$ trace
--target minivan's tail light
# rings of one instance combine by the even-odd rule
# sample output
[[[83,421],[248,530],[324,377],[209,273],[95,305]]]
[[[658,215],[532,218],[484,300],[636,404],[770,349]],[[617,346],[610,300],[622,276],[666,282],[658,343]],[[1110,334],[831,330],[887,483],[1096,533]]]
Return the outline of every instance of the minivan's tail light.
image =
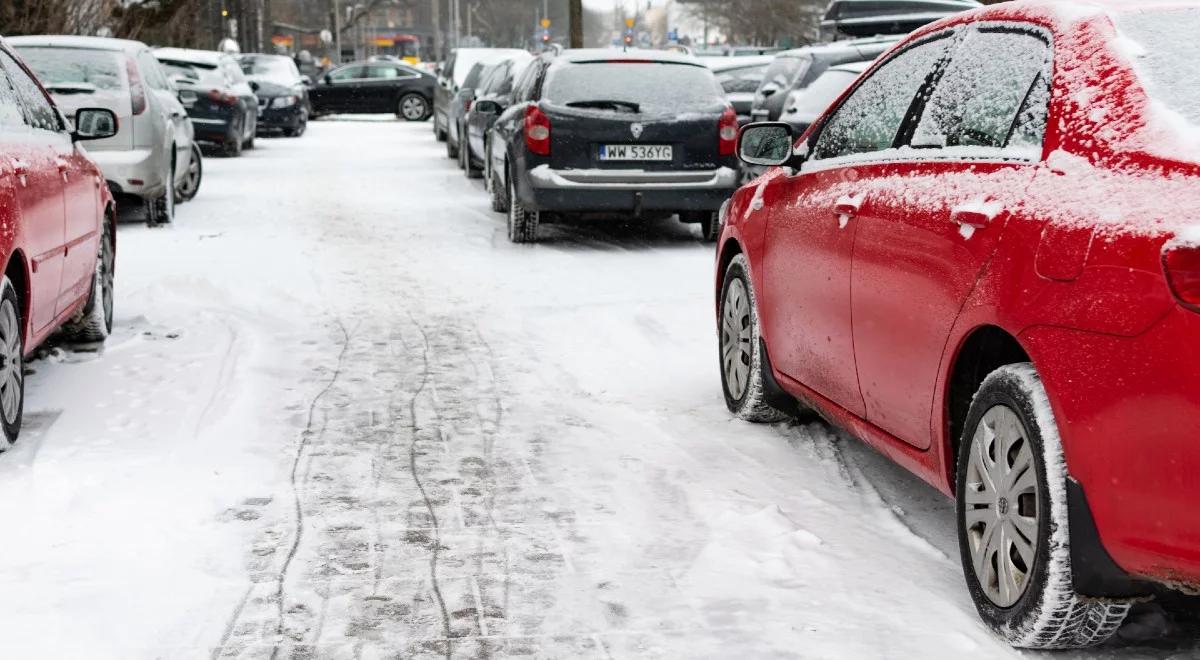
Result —
[[[1163,264],[1168,283],[1173,293],[1180,303],[1196,311],[1200,311],[1200,241],[1177,241],[1166,244],[1163,253]]]
[[[721,116],[719,123],[719,156],[732,156],[736,154],[736,146],[738,134],[738,120],[735,110],[731,107],[727,107]]]
[[[529,105],[526,110],[524,125],[525,142],[529,151],[537,155],[550,156],[550,145],[551,127],[550,120],[542,110],[536,105]]]
[[[126,58],[126,66],[130,92],[131,102],[131,111],[133,115],[141,115],[147,108],[147,100],[145,87],[141,79],[135,63],[133,59]]]

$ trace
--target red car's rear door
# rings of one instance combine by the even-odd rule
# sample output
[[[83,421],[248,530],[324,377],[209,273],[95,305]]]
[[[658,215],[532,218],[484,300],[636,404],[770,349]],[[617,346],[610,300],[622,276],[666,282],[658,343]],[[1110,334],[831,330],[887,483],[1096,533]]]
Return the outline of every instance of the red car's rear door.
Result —
[[[42,94],[41,90],[8,53],[0,49],[0,94],[6,93],[18,99],[24,110],[25,126],[14,126],[7,130],[3,154],[5,176],[11,177],[16,189],[16,197],[21,210],[23,241],[31,271],[30,287],[31,291],[29,328],[31,336],[35,337],[47,331],[56,317],[57,303],[61,289],[64,255],[65,221],[63,179],[57,161],[57,155],[51,140],[58,119],[51,108],[50,116],[38,111],[32,100]]]
[[[943,33],[898,53],[859,85],[834,112],[817,137],[812,156],[799,173],[778,184],[783,188],[773,195],[763,258],[764,301],[761,317],[772,363],[777,369],[859,416],[866,412],[859,388],[852,331],[851,272],[855,235],[861,224],[856,218],[862,199],[863,176],[881,177],[908,110],[928,76],[950,47],[952,33]]]
[[[863,197],[854,252],[852,309],[858,376],[869,422],[922,449],[930,446],[932,402],[950,330],[998,242],[1003,224],[1019,205],[1033,175],[1032,163],[1040,161],[1046,114],[1049,49],[1045,36],[999,26],[968,30],[912,128],[912,156],[878,179],[863,181],[860,190]]]

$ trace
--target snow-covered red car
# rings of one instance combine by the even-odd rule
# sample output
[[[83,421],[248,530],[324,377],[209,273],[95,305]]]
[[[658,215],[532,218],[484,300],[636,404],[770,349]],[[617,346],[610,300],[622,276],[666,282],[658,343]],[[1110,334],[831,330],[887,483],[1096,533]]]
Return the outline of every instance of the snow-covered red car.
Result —
[[[19,436],[24,400],[24,359],[49,336],[62,328],[71,339],[88,342],[102,342],[112,329],[116,208],[103,174],[79,142],[115,137],[119,122],[113,110],[81,107],[74,115],[72,130],[36,78],[7,45],[0,41],[0,255],[5,269],[0,284],[0,448],[5,449]]]
[[[798,141],[785,123],[754,124],[742,130],[738,151],[748,163],[778,166],[737,192],[725,210],[716,266],[722,382],[728,407],[744,420],[770,421],[810,409],[850,431],[956,500],[959,538],[967,585],[983,621],[1013,645],[1044,649],[1097,644],[1113,634],[1134,602],[1168,588],[1200,590],[1200,351],[1200,90],[1193,67],[1200,16],[1198,2],[1029,1],[992,5],[921,28],[874,63]]]

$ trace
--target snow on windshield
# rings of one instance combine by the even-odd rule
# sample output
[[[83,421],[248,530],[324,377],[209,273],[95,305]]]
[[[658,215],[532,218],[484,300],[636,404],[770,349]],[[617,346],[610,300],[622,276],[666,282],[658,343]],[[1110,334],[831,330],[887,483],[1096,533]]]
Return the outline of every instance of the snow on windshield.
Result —
[[[89,84],[97,89],[117,91],[123,89],[122,65],[119,54],[107,51],[69,48],[21,47],[17,50],[29,66],[47,86],[70,84]]]
[[[293,83],[299,79],[298,71],[291,59],[280,57],[246,57],[240,63],[241,69],[245,75],[261,79],[275,81],[287,84]]]
[[[545,84],[545,98],[556,106],[593,101],[615,101],[637,105],[640,114],[667,114],[682,111],[699,111],[718,108],[724,105],[723,94],[709,69],[696,65],[650,62],[591,63],[571,64],[553,68],[548,74]]]

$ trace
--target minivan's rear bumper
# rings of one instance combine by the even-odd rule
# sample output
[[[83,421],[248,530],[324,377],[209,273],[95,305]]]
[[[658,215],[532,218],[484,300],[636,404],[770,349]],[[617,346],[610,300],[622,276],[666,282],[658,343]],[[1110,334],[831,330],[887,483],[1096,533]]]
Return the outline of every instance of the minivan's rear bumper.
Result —
[[[150,149],[120,150],[97,149],[88,151],[88,155],[97,163],[106,179],[121,192],[145,198],[154,198],[166,191],[161,162],[156,162],[154,151]]]
[[[681,211],[716,211],[737,187],[738,174],[736,169],[725,167],[708,170],[689,170],[661,171],[634,169],[552,169],[547,165],[540,165],[528,171],[530,187],[526,195],[522,195],[522,203],[531,210],[545,211],[593,212]]]

